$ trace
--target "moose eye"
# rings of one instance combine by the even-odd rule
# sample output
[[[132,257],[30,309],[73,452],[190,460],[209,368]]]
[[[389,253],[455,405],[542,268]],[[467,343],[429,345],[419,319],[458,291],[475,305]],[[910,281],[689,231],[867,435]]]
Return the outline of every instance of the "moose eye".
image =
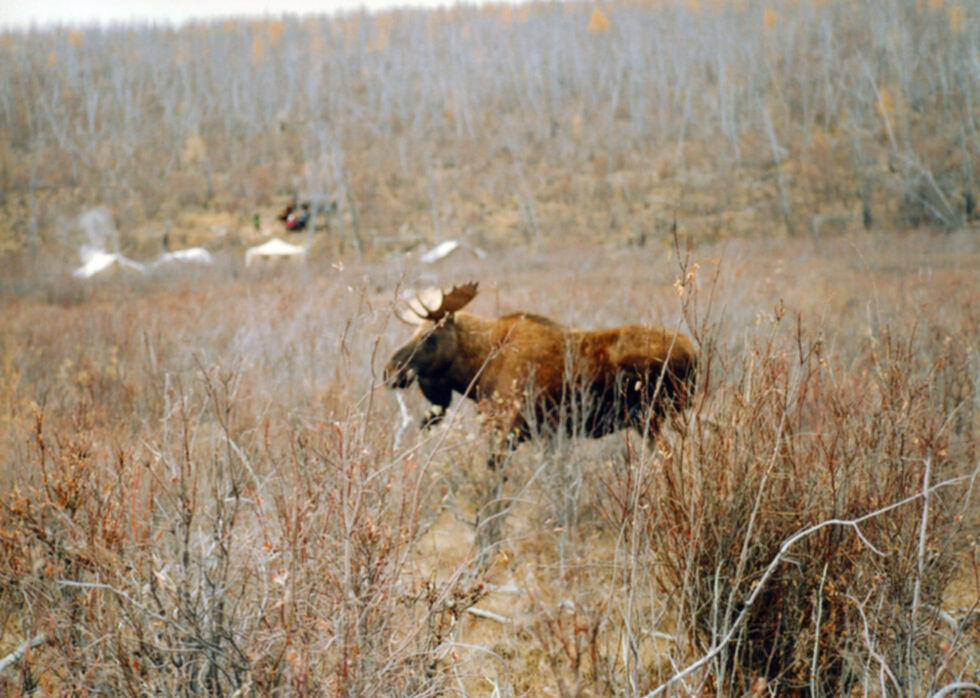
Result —
[[[435,336],[430,334],[423,341],[423,351],[430,352],[435,350],[437,343]]]

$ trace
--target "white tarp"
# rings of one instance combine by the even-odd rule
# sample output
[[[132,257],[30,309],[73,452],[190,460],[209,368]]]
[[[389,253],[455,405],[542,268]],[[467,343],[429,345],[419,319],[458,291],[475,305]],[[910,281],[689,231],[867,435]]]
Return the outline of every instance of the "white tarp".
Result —
[[[274,238],[261,245],[246,249],[245,262],[246,266],[250,265],[254,259],[298,258],[304,256],[306,252],[306,247],[288,243],[278,238]]]
[[[441,243],[421,255],[419,260],[425,263],[432,263],[446,257],[454,252],[460,245],[459,240],[450,240]]]
[[[214,260],[211,254],[204,247],[193,247],[190,248],[163,253],[152,263],[153,267],[173,262],[189,262],[203,264],[212,264]]]
[[[431,264],[447,257],[462,247],[470,250],[478,258],[483,259],[486,255],[485,251],[477,247],[472,247],[457,240],[450,240],[440,243],[426,252],[420,255],[420,261],[427,264]]]
[[[144,265],[127,258],[117,253],[108,253],[104,251],[83,247],[81,254],[83,259],[83,265],[73,272],[73,277],[86,279],[116,267],[123,268],[142,273],[146,270]]]

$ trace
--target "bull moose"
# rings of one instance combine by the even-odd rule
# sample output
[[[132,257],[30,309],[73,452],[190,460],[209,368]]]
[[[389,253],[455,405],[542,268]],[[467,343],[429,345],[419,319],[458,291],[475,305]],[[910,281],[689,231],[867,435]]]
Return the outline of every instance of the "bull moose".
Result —
[[[455,391],[475,401],[491,429],[492,439],[489,466],[496,469],[510,448],[537,433],[535,427],[548,426],[596,438],[630,426],[651,437],[657,434],[662,422],[671,410],[682,410],[688,405],[698,359],[690,337],[669,328],[635,325],[595,331],[569,328],[542,316],[523,311],[493,319],[461,311],[477,294],[478,283],[471,282],[441,294],[441,300],[430,309],[419,296],[415,302],[422,310],[412,309],[421,326],[408,342],[394,352],[385,369],[385,380],[391,388],[406,388],[416,381],[424,397],[434,405],[423,419],[423,428],[436,423],[443,417]]]

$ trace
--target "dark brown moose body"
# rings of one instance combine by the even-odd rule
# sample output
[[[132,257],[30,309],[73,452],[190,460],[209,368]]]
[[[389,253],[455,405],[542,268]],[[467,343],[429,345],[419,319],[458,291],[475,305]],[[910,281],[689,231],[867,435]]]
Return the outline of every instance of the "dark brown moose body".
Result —
[[[594,331],[567,328],[547,318],[529,313],[517,313],[493,319],[459,311],[476,295],[477,285],[473,282],[444,294],[438,307],[415,313],[424,321],[413,337],[393,354],[384,372],[390,387],[405,388],[416,380],[423,394],[434,406],[423,420],[423,427],[439,422],[455,391],[476,401],[480,412],[485,415],[492,434],[490,465],[495,468],[510,447],[533,434],[559,428],[594,438],[631,426],[650,437],[657,434],[665,416],[672,410],[682,411],[689,402],[696,366],[696,352],[688,336],[667,328],[637,325]]]

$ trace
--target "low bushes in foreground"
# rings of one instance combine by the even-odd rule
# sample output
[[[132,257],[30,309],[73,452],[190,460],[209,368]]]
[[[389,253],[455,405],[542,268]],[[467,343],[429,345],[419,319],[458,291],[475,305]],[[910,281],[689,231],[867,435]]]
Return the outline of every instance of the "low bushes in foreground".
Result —
[[[697,403],[654,441],[626,432],[597,441],[574,438],[523,444],[500,474],[487,471],[485,441],[473,409],[460,399],[440,429],[417,436],[404,430],[395,397],[381,391],[376,367],[396,334],[386,326],[387,308],[349,276],[216,281],[205,289],[137,287],[116,305],[106,302],[111,287],[68,308],[25,303],[10,316],[0,371],[1,475],[8,486],[0,496],[0,626],[0,693],[375,695],[637,695],[850,694],[928,695],[975,681],[979,665],[975,490],[980,438],[977,304],[950,291],[970,278],[940,248],[912,307],[890,285],[923,276],[891,247],[874,251],[863,276],[832,255],[763,248],[742,257],[743,278],[762,278],[778,254],[782,273],[801,280],[773,313],[759,298],[770,286],[718,279],[733,300],[724,312],[697,299],[698,276],[684,266],[677,284],[649,282],[651,268],[672,280],[659,256],[573,268],[567,299],[547,293],[566,277],[514,261],[500,310],[533,309],[583,326],[629,322],[638,307],[660,316],[679,299],[702,356]],[[879,291],[874,314],[852,311],[847,298],[860,297],[871,283]],[[562,317],[563,304],[593,296],[592,317]],[[799,270],[820,264],[838,283],[829,290]],[[916,239],[925,256],[936,254],[929,239]],[[420,397],[408,395],[408,408],[421,414]],[[835,324],[818,318],[833,303]]]

